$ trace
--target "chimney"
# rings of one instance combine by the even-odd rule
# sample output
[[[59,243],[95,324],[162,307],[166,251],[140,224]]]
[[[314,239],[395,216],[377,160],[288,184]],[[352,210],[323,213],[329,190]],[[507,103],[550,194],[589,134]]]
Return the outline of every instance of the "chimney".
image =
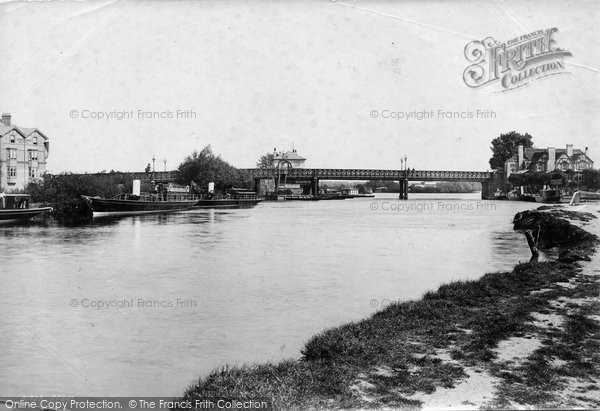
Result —
[[[584,154],[587,155],[588,149],[588,147],[585,147],[585,151]]]
[[[9,126],[11,125],[11,114],[9,113],[2,113],[2,117],[1,121],[4,125]]]
[[[517,170],[521,170],[522,166],[523,166],[524,156],[524,146],[521,144],[519,144],[518,147],[518,161]]]
[[[573,154],[573,144],[567,144],[566,147],[567,154],[570,158]]]
[[[551,172],[555,170],[556,158],[556,149],[553,147],[548,147],[548,153],[547,172]]]

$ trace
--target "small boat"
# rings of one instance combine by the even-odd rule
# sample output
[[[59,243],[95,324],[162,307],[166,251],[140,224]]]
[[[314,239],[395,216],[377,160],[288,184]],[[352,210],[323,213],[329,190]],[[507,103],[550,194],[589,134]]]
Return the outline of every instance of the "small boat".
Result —
[[[561,198],[561,190],[559,189],[542,189],[539,194],[535,196],[535,198],[536,202],[545,203],[559,203]]]
[[[45,213],[52,211],[52,207],[44,207],[30,208],[30,195],[22,194],[10,194],[0,193],[0,223],[19,221],[25,221]]]
[[[264,200],[258,196],[256,192],[246,189],[232,188],[229,193],[221,196],[216,194],[211,193],[203,195],[194,205],[194,208],[245,208],[252,207]]]

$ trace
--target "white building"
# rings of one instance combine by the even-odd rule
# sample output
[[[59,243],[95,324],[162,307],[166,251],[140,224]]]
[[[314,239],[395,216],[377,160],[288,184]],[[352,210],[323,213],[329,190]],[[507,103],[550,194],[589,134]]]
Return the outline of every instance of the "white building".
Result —
[[[273,157],[273,167],[278,168],[280,163],[287,163],[291,164],[292,168],[303,168],[306,160],[305,158],[297,154],[297,150],[293,149],[290,151],[282,152],[284,151],[278,151],[274,148]],[[285,165],[283,164],[280,166],[282,167]]]

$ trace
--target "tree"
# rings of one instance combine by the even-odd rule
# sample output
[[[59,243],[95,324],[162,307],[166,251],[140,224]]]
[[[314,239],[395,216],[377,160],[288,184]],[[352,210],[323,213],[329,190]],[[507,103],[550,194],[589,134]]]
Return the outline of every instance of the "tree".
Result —
[[[206,190],[209,182],[214,182],[216,191],[224,191],[229,188],[235,187],[248,188],[252,187],[252,180],[249,173],[237,169],[212,152],[212,146],[208,145],[199,152],[195,151],[190,155],[186,157],[179,167],[179,182],[183,184],[190,184],[190,182],[198,186],[202,190]]]
[[[593,169],[584,169],[582,173],[582,185],[589,190],[596,189],[600,189],[600,171]]]
[[[257,167],[263,169],[268,168],[272,168],[273,166],[274,157],[273,153],[265,153],[267,154],[261,156],[256,164]]]
[[[132,184],[132,178],[125,174],[112,172],[103,174],[78,174],[64,173],[56,175],[44,174],[41,180],[30,183],[27,187],[27,191],[31,196],[32,202],[38,202],[51,205],[53,209],[53,215],[60,219],[75,218],[89,214],[90,210],[82,199],[81,195],[97,196],[110,198],[124,192],[131,192]]]
[[[532,136],[527,133],[523,134],[518,133],[515,131],[511,131],[511,132],[503,134],[492,140],[491,144],[492,144],[491,148],[493,155],[488,162],[493,170],[503,169],[506,161],[514,155],[518,149],[518,145],[522,144],[526,148],[533,146]]]

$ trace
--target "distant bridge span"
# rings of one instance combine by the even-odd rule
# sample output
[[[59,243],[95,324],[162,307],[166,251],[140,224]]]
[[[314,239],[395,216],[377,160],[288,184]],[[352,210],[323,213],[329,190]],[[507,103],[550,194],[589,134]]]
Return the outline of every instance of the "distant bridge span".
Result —
[[[309,179],[328,180],[385,180],[432,181],[481,182],[493,179],[493,172],[467,171],[398,170],[372,169],[316,169],[296,168],[285,170],[251,168],[253,169],[244,169],[251,174],[253,179],[266,179],[275,178],[281,175],[285,175],[288,181],[293,180],[305,180]]]
[[[408,199],[408,181],[442,181],[465,182],[482,182],[482,198],[488,198],[490,182],[493,181],[494,176],[493,172],[470,171],[446,171],[424,170],[396,170],[374,169],[331,169],[283,168],[254,168],[252,169],[245,169],[255,181],[255,191],[260,192],[260,180],[271,179],[275,180],[275,192],[278,192],[278,186],[281,182],[288,183],[299,183],[305,185],[311,195],[319,194],[319,181],[324,180],[384,180],[399,181],[399,199]]]

